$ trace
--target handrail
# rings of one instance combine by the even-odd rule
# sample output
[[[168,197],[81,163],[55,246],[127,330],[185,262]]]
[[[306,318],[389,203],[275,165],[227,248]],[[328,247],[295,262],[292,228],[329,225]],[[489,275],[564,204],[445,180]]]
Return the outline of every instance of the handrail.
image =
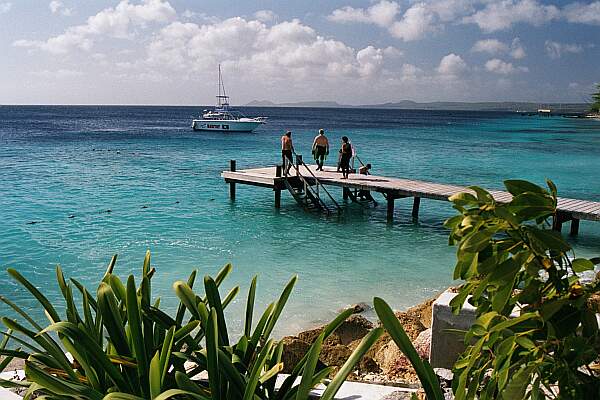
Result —
[[[308,172],[311,174],[315,181],[317,185],[317,190],[320,184],[320,186],[321,186],[330,199],[335,205],[338,210],[341,210],[341,208],[334,198],[333,197],[315,175],[308,167],[302,158],[300,160]],[[297,155],[294,149],[292,149],[293,154],[297,156]],[[318,197],[318,193],[317,191],[317,195]]]
[[[341,207],[339,205],[325,187],[308,167],[304,162],[304,161],[298,158],[298,154],[292,149],[293,155],[302,163],[312,176],[316,184],[317,190],[315,191],[306,179],[302,174],[298,165],[294,164],[293,161],[288,159],[288,161],[292,167],[296,170],[298,176],[302,182],[304,186],[306,192],[310,191],[312,196],[316,198],[321,204],[320,205],[328,211],[330,210],[320,197],[319,190],[319,186],[321,186],[330,199],[334,204],[339,213],[341,211]],[[289,172],[286,167],[284,170],[284,175],[287,179]]]
[[[358,156],[358,155],[353,156],[358,160],[361,166],[366,166]],[[367,173],[365,174],[370,175],[370,173],[368,170],[366,171]]]

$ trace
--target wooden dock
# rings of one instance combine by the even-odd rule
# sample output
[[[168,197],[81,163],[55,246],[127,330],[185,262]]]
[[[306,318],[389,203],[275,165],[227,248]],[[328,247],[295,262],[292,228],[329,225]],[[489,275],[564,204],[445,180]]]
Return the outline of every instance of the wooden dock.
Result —
[[[235,184],[251,185],[269,188],[275,192],[275,206],[280,207],[281,190],[289,190],[296,197],[291,187],[300,187],[303,181],[305,185],[315,185],[341,187],[344,198],[352,197],[352,192],[363,190],[382,193],[385,197],[387,204],[387,215],[388,221],[393,221],[395,199],[413,197],[412,217],[417,220],[421,198],[446,201],[454,194],[471,191],[466,187],[461,186],[406,179],[372,175],[351,174],[348,179],[342,179],[342,174],[337,172],[334,167],[325,167],[323,171],[316,171],[316,165],[307,165],[301,162],[291,170],[287,178],[282,176],[281,166],[276,166],[237,170],[233,159],[229,171],[223,171],[221,175],[230,186],[230,197],[235,200]],[[573,236],[579,233],[579,220],[600,221],[600,202],[573,199],[558,197],[558,212],[554,220],[554,229],[560,231],[563,223],[571,221],[570,232]],[[490,193],[498,203],[506,203],[512,200],[512,196],[509,192],[490,190]]]

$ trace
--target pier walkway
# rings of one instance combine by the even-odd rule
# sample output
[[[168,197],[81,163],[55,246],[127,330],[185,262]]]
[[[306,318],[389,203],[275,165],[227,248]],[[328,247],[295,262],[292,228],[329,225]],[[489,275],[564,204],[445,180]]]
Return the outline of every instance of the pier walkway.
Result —
[[[342,179],[342,174],[337,172],[334,167],[324,167],[325,171],[316,171],[316,165],[307,165],[300,161],[299,167],[293,167],[288,176],[284,178],[281,173],[281,166],[266,167],[236,170],[236,163],[232,159],[230,171],[223,171],[221,175],[230,186],[230,197],[235,200],[235,184],[243,184],[271,188],[275,193],[275,206],[280,207],[281,190],[288,190],[297,201],[303,204],[296,194],[306,192],[307,201],[314,197],[319,197],[318,187],[322,187],[321,192],[325,191],[337,208],[337,204],[324,187],[342,187],[344,199],[353,198],[352,191],[357,190],[365,190],[382,193],[385,197],[387,202],[387,213],[388,221],[392,221],[394,213],[394,199],[413,197],[412,217],[417,220],[421,198],[446,201],[453,195],[462,192],[471,192],[467,187],[400,178],[396,178],[381,176],[351,174],[348,179]],[[600,202],[573,199],[558,197],[558,212],[554,219],[554,229],[560,231],[563,223],[571,221],[570,232],[573,236],[579,233],[579,220],[600,221]],[[504,191],[489,191],[498,203],[507,203],[512,199],[512,195]],[[317,187],[317,191],[309,188],[307,186]]]

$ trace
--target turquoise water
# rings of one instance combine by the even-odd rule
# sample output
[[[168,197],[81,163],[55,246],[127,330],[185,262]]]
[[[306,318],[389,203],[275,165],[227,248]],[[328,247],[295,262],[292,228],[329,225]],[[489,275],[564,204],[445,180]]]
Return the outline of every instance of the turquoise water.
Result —
[[[233,262],[235,270],[223,287],[227,289],[239,284],[243,290],[229,311],[229,322],[238,328],[250,278],[259,274],[258,301],[263,305],[275,299],[291,275],[300,275],[278,333],[285,334],[329,320],[342,306],[382,296],[399,310],[430,297],[450,284],[455,250],[447,245],[447,233],[441,223],[454,212],[448,203],[422,200],[419,223],[410,221],[411,200],[397,200],[396,221],[392,226],[385,223],[385,206],[366,209],[349,203],[342,218],[307,215],[284,192],[281,210],[273,209],[273,192],[263,188],[238,186],[236,203],[229,202],[226,185],[218,175],[235,158],[240,168],[277,163],[280,132],[292,129],[297,152],[308,155],[312,139],[318,128],[325,128],[331,140],[337,143],[343,134],[350,137],[364,162],[371,162],[377,174],[501,189],[503,179],[522,178],[542,183],[547,176],[555,181],[562,196],[600,201],[600,122],[557,118],[522,117],[501,113],[326,109],[262,108],[247,112],[270,116],[269,124],[252,134],[193,133],[188,126],[197,109],[183,107],[0,107],[0,206],[4,228],[0,232],[0,268],[15,267],[46,292],[53,302],[61,301],[54,277],[54,266],[60,263],[67,274],[94,288],[112,254],[119,253],[118,271],[122,276],[139,271],[146,249],[151,249],[157,273],[153,287],[168,308],[176,302],[170,285],[177,279],[186,279],[192,269],[198,268],[201,274],[215,274],[226,262]],[[600,224],[583,221],[578,238],[570,239],[580,257],[600,255]],[[27,295],[3,274],[0,291],[42,318]],[[341,191],[332,190],[341,201]]]

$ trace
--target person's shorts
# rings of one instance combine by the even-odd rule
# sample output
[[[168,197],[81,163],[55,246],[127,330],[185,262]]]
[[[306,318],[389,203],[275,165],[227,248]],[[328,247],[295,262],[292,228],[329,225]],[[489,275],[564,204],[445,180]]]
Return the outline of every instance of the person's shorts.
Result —
[[[292,151],[290,150],[282,150],[282,157],[283,159],[287,159],[291,161],[292,161]]]

